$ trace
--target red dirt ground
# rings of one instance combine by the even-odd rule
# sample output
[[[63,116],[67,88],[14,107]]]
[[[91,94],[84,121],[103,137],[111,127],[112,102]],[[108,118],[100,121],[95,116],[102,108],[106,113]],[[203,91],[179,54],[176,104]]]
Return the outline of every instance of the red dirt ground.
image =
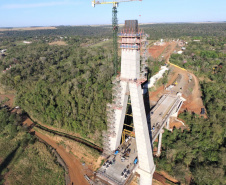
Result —
[[[174,129],[172,128],[174,127],[178,129],[184,126],[183,125],[181,122],[173,121],[175,122],[170,122],[170,129]]]
[[[179,113],[184,112],[182,111],[186,109],[191,112],[195,112],[196,114],[200,115],[201,108],[203,108],[204,107],[203,102],[201,98],[201,93],[199,85],[199,82],[197,78],[194,74],[190,73],[191,74],[194,81],[194,86],[190,95],[188,96],[183,95],[183,96],[186,100],[183,105],[180,112]],[[168,84],[165,86],[168,86],[174,83],[174,82],[177,78],[179,74],[183,75],[183,79],[184,83],[183,90],[188,88],[188,77],[188,71],[185,71],[177,67],[170,66],[173,67],[173,71],[174,73],[169,77]],[[153,49],[157,49],[156,47],[149,51],[153,57],[159,57],[161,53],[168,63],[171,54],[174,50],[177,44],[178,43],[174,42],[168,47],[166,54],[162,54],[163,50],[166,48],[159,48],[159,51]],[[150,101],[152,101],[157,102],[162,95],[166,93],[165,89],[164,91],[164,86],[160,86],[156,91],[152,92],[149,93],[149,97]],[[155,179],[160,182],[164,185],[165,184],[165,179],[168,179],[173,182],[178,182],[177,180],[170,176],[165,172],[162,171],[161,174],[154,174],[154,179]],[[182,120],[177,119],[180,121],[172,120],[170,123],[170,128],[176,127],[177,128],[182,128],[186,127],[179,121],[185,122]],[[154,148],[154,154],[156,152],[155,150],[158,148]],[[208,117],[205,114],[204,117]]]
[[[178,183],[178,180],[177,180],[171,176],[167,173],[163,171],[160,171],[159,173],[169,180],[174,183]]]
[[[152,184],[155,185],[171,185],[167,183],[166,184],[166,179],[167,179],[173,182],[179,182],[172,177],[166,173],[162,172],[164,173],[160,172],[154,172],[153,176],[153,180]],[[130,184],[131,185],[138,185],[136,178],[140,178],[139,177],[138,173],[136,177],[136,174],[133,180]],[[166,178],[162,175],[166,175],[167,178]]]
[[[153,178],[158,181],[163,185],[168,185],[168,183],[166,183],[166,180],[168,180],[174,183],[178,183],[179,181],[174,178],[167,173],[163,171],[159,171],[161,172],[154,172]]]
[[[31,130],[31,132],[35,132],[35,135],[46,142],[54,148],[56,149],[56,150],[62,158],[67,165],[69,170],[69,174],[71,182],[71,184],[82,185],[88,185],[88,183],[85,179],[84,176],[85,174],[83,170],[83,167],[78,159],[73,155],[67,152],[63,146],[59,145],[54,141],[48,137],[40,133],[33,130]],[[29,126],[33,123],[28,117],[23,123],[23,124],[27,124]]]
[[[6,94],[0,94],[0,101],[2,101],[6,98],[9,98],[9,101],[5,103],[4,104],[12,108],[13,107],[15,95],[14,94],[10,94],[4,95]]]
[[[58,146],[56,142],[53,141],[49,138],[41,133],[35,132],[35,135],[41,139],[45,141],[49,144],[54,148],[55,148],[67,165],[69,169],[69,173],[71,181],[71,185],[72,183],[75,185],[88,185],[88,183],[85,179],[84,176],[85,174],[83,170],[82,171],[83,167],[78,159],[77,159],[71,154],[67,153],[63,146]],[[8,95],[0,95],[0,99],[4,101],[5,97],[9,98],[10,100],[4,104],[12,108],[13,108],[13,104],[15,96],[16,95],[10,94]],[[28,117],[23,123],[23,124],[27,124],[27,126],[29,126],[33,123]],[[33,131],[35,130],[30,130]]]
[[[166,181],[165,183],[166,179],[166,178],[159,174],[160,173],[154,172],[153,177],[154,179],[162,183],[162,185],[167,185]]]
[[[35,132],[36,135],[48,143],[57,150],[57,151],[68,166],[69,168],[69,172],[72,184],[85,185],[89,183],[84,179],[84,173],[83,168],[80,162],[71,154],[67,153],[63,147],[58,145],[53,141],[49,138],[41,133]],[[195,86],[193,90],[191,95],[185,98],[187,98],[187,100],[182,107],[182,108],[186,109],[186,108],[191,111],[193,111],[199,114],[201,109],[203,105],[201,98],[201,93],[199,89],[199,85],[198,80],[192,73],[193,78],[195,81]],[[154,46],[149,49],[149,51],[154,58],[158,58],[163,52],[169,44],[170,43],[166,43],[166,45],[162,46]],[[160,86],[155,92],[151,92],[150,95],[150,100],[154,101],[158,101],[161,95],[165,94],[163,86]],[[166,184],[165,181],[166,178],[172,180],[176,180],[164,173],[166,172],[159,174],[155,172],[154,177],[154,179],[158,180],[160,182],[164,185]],[[178,68],[175,68],[175,73],[171,76],[167,86],[173,83],[177,77],[179,73],[183,75],[184,75],[185,79],[187,79],[187,73],[186,73],[182,70]],[[176,46],[176,42],[175,41],[172,45],[171,44],[168,52],[167,50],[165,55],[164,53],[164,57],[168,60],[168,59],[170,55],[173,51]],[[3,97],[7,97],[11,100],[7,103],[11,107],[13,106],[14,96],[15,95],[0,95],[0,97],[5,98]],[[28,124],[26,125],[32,125],[32,120],[28,119],[23,122]],[[50,127],[49,128],[57,130],[56,128]]]
[[[186,110],[184,109],[187,109],[189,111],[194,112],[199,115],[200,115],[201,109],[202,108],[204,108],[203,102],[201,98],[202,94],[200,90],[199,84],[199,80],[197,78],[194,74],[190,73],[192,76],[195,83],[195,85],[193,89],[192,93],[189,97],[185,98],[188,100],[183,104],[182,109]],[[205,118],[207,118],[207,115],[205,114],[203,115],[201,115]]]
[[[149,49],[149,55],[155,59],[159,58],[161,54],[163,56],[166,61],[168,61],[171,54],[172,54],[176,47],[178,43],[179,42],[174,41],[170,42],[166,42],[165,45],[161,46],[151,46]]]
[[[200,115],[201,109],[202,108],[204,107],[203,102],[201,98],[201,93],[198,79],[197,78],[194,74],[190,73],[192,75],[194,82],[194,86],[192,92],[189,96],[185,96],[183,93],[183,96],[186,100],[183,104],[181,109],[179,113],[184,112],[182,111],[187,110],[190,112],[194,112],[199,115]],[[185,86],[183,87],[183,91],[184,90],[188,88],[188,75],[187,75],[189,72],[173,66],[170,67],[173,67],[173,72],[174,72],[169,78],[168,84],[165,86],[168,86],[172,84],[176,79],[178,75],[179,74],[183,75],[183,79]],[[154,92],[150,92],[149,95],[150,101],[158,101],[161,96],[166,93],[163,86],[161,86]],[[206,118],[208,116],[206,115],[202,115]]]
[[[69,169],[69,173],[71,182],[71,184],[78,185],[88,185],[89,183],[85,180],[84,176],[85,174],[82,169],[84,169],[83,168],[80,162],[71,154],[67,153],[63,147],[64,146],[58,146],[56,143],[46,136],[41,134],[42,133],[35,132],[36,137],[37,136],[48,143],[49,144],[54,148],[56,149],[56,150],[65,162],[67,165]]]
[[[166,45],[160,46],[151,46],[149,49],[149,53],[152,57],[156,59],[157,58],[158,58],[169,44],[169,43],[164,44]]]

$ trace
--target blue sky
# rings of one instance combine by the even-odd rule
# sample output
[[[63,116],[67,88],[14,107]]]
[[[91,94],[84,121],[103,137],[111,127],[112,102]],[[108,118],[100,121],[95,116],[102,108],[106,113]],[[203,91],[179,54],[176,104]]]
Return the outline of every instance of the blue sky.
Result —
[[[97,5],[94,9],[91,5],[91,0],[0,0],[0,27],[12,27],[35,26],[46,26],[69,25],[80,25],[111,24],[112,11],[111,13],[112,5]],[[195,22],[218,21],[226,21],[226,0],[143,0],[142,2],[136,1],[138,2],[121,3],[118,8],[119,14],[118,12],[119,23],[123,23],[126,19],[137,19],[141,23],[177,22]]]

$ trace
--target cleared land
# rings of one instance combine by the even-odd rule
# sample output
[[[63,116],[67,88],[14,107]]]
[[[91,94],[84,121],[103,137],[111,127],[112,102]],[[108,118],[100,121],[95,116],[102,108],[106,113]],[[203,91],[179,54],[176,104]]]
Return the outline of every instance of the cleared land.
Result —
[[[162,58],[166,60],[168,63],[170,56],[176,48],[176,47],[178,43],[177,41],[169,41],[171,42],[166,42],[162,45],[155,45],[151,46],[148,50],[149,52],[149,56],[154,57],[152,58],[156,59],[162,56]]]
[[[150,56],[156,59],[156,58],[160,57],[160,56],[167,47],[168,45],[169,47],[169,43],[165,43],[164,45],[160,46],[156,45],[152,46],[149,48],[149,52]]]
[[[156,103],[162,95],[170,92],[165,90],[165,87],[167,87],[172,84],[176,82],[179,83],[174,87],[172,88],[171,93],[176,94],[177,92],[181,92],[183,96],[186,100],[183,104],[180,113],[184,111],[185,110],[187,110],[191,112],[195,112],[196,114],[200,115],[201,109],[202,108],[204,107],[203,102],[201,98],[201,93],[198,80],[196,76],[193,74],[183,70],[174,66],[170,66],[171,71],[172,71],[168,78],[169,80],[166,86],[164,87],[163,85],[158,88],[153,92],[149,93],[150,102]],[[189,80],[188,74],[192,75],[192,80],[190,83]],[[181,127],[179,125],[183,126],[182,124],[178,123],[177,122],[177,127]],[[178,75],[180,75],[180,82],[178,79]],[[206,115],[203,116],[206,117]]]
[[[171,93],[174,93],[181,92],[183,96],[186,100],[183,105],[180,112],[187,110],[191,112],[195,112],[196,114],[200,115],[201,109],[202,108],[204,107],[203,102],[201,98],[201,93],[199,85],[199,82],[196,76],[193,74],[176,66],[170,64],[170,68],[171,72],[168,78],[168,82],[166,86],[164,87],[163,85],[154,90],[154,92],[150,92],[149,94],[149,98],[152,105],[154,105],[164,93],[170,93],[165,90],[165,88],[174,83],[177,82],[177,84],[173,89],[172,87]],[[151,46],[149,49],[149,53],[152,57],[156,58],[160,57],[161,54],[167,62],[169,62],[169,58],[175,49],[177,45],[177,42],[173,41],[175,42],[169,42],[162,46]],[[171,127],[175,126],[178,128],[183,127],[183,124],[177,121],[173,121]],[[192,79],[189,83],[189,76],[192,76]],[[202,116],[207,117],[207,114]]]
[[[19,120],[11,115],[2,108],[1,113],[2,122],[0,133],[0,184],[4,184],[7,185],[11,184],[15,185],[26,184],[64,184],[65,181],[64,176],[64,171],[62,167],[57,163],[55,163],[56,157],[52,156],[49,149],[42,143],[38,141],[24,130],[21,126],[14,126],[15,122]],[[7,121],[7,125],[3,126],[5,121]]]
[[[91,158],[89,160],[89,155],[84,158],[84,150],[82,155],[80,153],[81,147],[67,147],[74,144],[69,141],[64,140],[61,138],[56,136],[52,136],[38,132],[36,132],[36,135],[48,143],[55,148],[69,167],[69,173],[71,178],[71,182],[81,184],[88,184],[84,178],[85,171],[84,173],[84,168],[81,164],[81,161],[85,161],[89,165],[88,168],[96,168],[102,159],[98,158],[97,162],[91,162],[95,160]],[[178,77],[178,74],[182,75],[181,85],[180,83],[178,86],[186,86],[186,83],[188,83],[188,73],[176,67],[171,66],[173,73],[170,75],[168,85],[173,84]],[[193,109],[191,105],[192,101],[195,102],[194,105],[197,110],[200,110],[200,107],[197,108],[196,102],[199,101],[200,95],[199,86],[197,78],[192,74],[194,81],[194,87],[190,95],[188,93],[188,97],[192,100],[188,102],[191,103],[189,107]],[[153,50],[155,53],[154,57],[158,57],[164,54],[164,58],[168,59],[170,55],[173,51],[176,46],[176,43],[172,43],[159,48],[159,50]],[[150,94],[150,100],[155,103],[165,91],[163,85],[154,92]],[[9,106],[12,106],[13,102],[13,96],[3,95],[2,94],[2,98],[6,97],[10,98],[11,103],[9,103]],[[60,41],[58,42],[49,43],[53,45],[55,44],[61,45]],[[62,130],[48,126],[44,125],[54,130]],[[26,120],[26,123],[31,124],[31,120]],[[161,173],[161,182],[164,178]],[[107,42],[99,43],[100,45],[104,44]],[[75,154],[79,159],[75,158]],[[179,122],[177,127],[180,127]],[[156,177],[160,179],[160,176]],[[200,105],[203,106],[203,104]],[[187,88],[182,88],[185,89]]]
[[[64,147],[62,146],[60,146],[55,142],[46,136],[38,132],[35,132],[36,135],[40,138],[45,141],[49,144],[54,148],[56,149],[56,150],[65,162],[67,165],[69,169],[69,172],[72,185],[73,184],[79,184],[88,185],[88,183],[85,179],[84,177],[85,173],[81,170],[82,168],[82,166],[80,162],[73,155],[66,152]]]
[[[46,131],[42,130],[38,128],[35,128],[35,130],[42,134],[46,135],[48,137],[60,145],[64,146],[65,150],[69,153],[71,153],[79,159],[81,163],[84,162],[85,162],[86,166],[87,166],[93,171],[94,171],[98,168],[99,168],[101,161],[102,157],[99,157],[99,153],[96,151],[75,141],[72,140],[61,136],[55,135]]]
[[[31,132],[35,131],[35,135],[46,142],[54,148],[55,148],[58,153],[67,165],[68,166],[71,183],[77,184],[81,184],[88,185],[88,184],[84,177],[85,174],[83,170],[81,170],[82,168],[82,166],[80,162],[72,153],[68,153],[69,151],[67,152],[63,145],[59,145],[59,143],[53,139],[48,135],[46,135],[40,132],[39,133],[37,129],[33,130],[32,128]],[[28,117],[23,123],[29,126],[33,123]]]

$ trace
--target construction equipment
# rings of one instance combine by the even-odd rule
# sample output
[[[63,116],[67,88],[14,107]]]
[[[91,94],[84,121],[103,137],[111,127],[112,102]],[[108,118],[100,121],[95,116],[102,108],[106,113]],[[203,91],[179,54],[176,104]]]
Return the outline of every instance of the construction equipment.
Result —
[[[126,139],[126,135],[128,137],[129,136],[135,138],[135,132],[133,131],[131,131],[124,129],[122,133],[122,143],[124,143]]]
[[[112,20],[113,36],[113,55],[114,53],[113,59],[114,63],[115,75],[117,75],[118,63],[118,39],[117,41],[118,35],[118,23],[117,12],[118,14],[117,8],[119,5],[119,3],[124,2],[139,1],[143,1],[141,0],[116,0],[118,1],[110,0],[102,0],[98,1],[94,0],[92,2],[92,6],[95,7],[96,5],[107,4],[113,4],[112,15]]]

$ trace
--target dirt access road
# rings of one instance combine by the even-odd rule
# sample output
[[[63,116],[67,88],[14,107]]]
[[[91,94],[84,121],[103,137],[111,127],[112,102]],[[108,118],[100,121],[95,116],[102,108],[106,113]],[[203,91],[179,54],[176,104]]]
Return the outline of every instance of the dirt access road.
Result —
[[[71,182],[71,185],[86,185],[90,184],[84,179],[85,172],[83,171],[83,167],[80,162],[73,154],[66,152],[66,149],[61,145],[59,145],[54,141],[47,136],[32,129],[30,132],[35,132],[35,135],[46,142],[54,148],[55,148],[58,153],[67,165],[69,170],[69,174]],[[34,123],[28,118],[22,123],[25,124],[28,126],[32,125]]]
[[[183,112],[185,110],[196,113],[196,114],[201,115],[201,109],[201,108],[205,108],[201,97],[202,96],[202,92],[201,92],[198,78],[192,73],[186,70],[184,70],[174,65],[170,64],[170,68],[172,69],[174,74],[171,77],[168,84],[166,85],[170,85],[174,82],[177,81],[178,77],[180,77],[180,81],[178,81],[178,83],[172,90],[175,92],[173,93],[181,92],[183,97],[187,100],[183,103],[183,104],[181,109],[179,113]],[[207,115],[206,114],[202,115],[205,118],[207,118]],[[191,81],[189,81],[189,78],[191,78]]]
[[[31,130],[31,132],[35,132],[35,135],[46,142],[54,148],[56,149],[56,150],[67,165],[69,169],[69,173],[71,182],[71,185],[88,185],[88,183],[85,179],[84,177],[85,173],[83,170],[83,167],[80,162],[75,156],[70,153],[66,152],[65,148],[63,146],[59,145],[48,137],[40,133],[33,130]],[[6,97],[9,98],[9,101],[4,103],[8,106],[12,109],[14,108],[14,101],[15,95],[11,94],[0,94],[0,99],[1,101],[5,99]],[[23,123],[23,124],[27,124],[27,126],[29,126],[33,123],[28,117]]]
[[[163,85],[158,88],[153,92],[149,92],[149,97],[151,105],[155,105],[161,96],[166,93],[171,93],[176,94],[177,92],[181,92],[183,97],[186,99],[179,113],[183,112],[185,110],[196,113],[196,114],[200,115],[201,109],[202,108],[204,108],[203,102],[201,98],[202,93],[201,92],[199,84],[199,81],[196,76],[192,73],[186,70],[181,69],[181,68],[176,66],[169,63],[169,60],[170,56],[176,48],[178,43],[179,42],[175,41],[173,42],[169,42],[165,44],[167,45],[161,46],[152,46],[156,49],[154,50],[149,50],[150,55],[154,56],[158,58],[160,55],[164,57],[166,61],[166,62],[170,64],[170,67],[171,73],[168,78],[168,82],[166,86],[164,87]],[[173,128],[174,125],[178,128],[184,127],[183,126],[183,124],[179,121],[173,120],[170,127]],[[177,83],[176,87],[172,88],[171,92],[165,90],[165,87],[167,87],[172,84],[177,81]],[[189,76],[191,75],[192,79],[189,83]],[[207,118],[207,115],[201,115],[205,118]]]
[[[192,79],[193,79],[195,84],[191,95],[187,98],[187,101],[183,104],[182,109],[187,109],[189,111],[194,112],[199,115],[200,115],[201,109],[201,108],[205,108],[201,97],[202,95],[199,84],[199,80],[198,79],[194,74],[190,73],[192,75]],[[207,118],[207,114],[204,114],[203,117],[206,118]]]
[[[71,182],[72,185],[88,185],[89,183],[85,180],[84,176],[85,174],[82,169],[83,169],[83,167],[78,159],[77,159],[71,154],[66,152],[64,147],[59,145],[58,145],[48,137],[38,132],[35,132],[35,135],[41,139],[45,141],[54,148],[55,148],[58,153],[67,165],[69,170],[69,174]]]
[[[177,92],[181,92],[183,97],[187,100],[183,103],[183,104],[179,113],[183,112],[185,110],[196,113],[196,114],[201,115],[201,108],[205,108],[201,97],[202,95],[199,84],[199,81],[195,75],[187,71],[185,71],[177,67],[170,65],[170,69],[172,70],[171,74],[169,76],[169,80],[166,86],[161,86],[154,91],[155,92],[150,92],[149,95],[150,102],[152,102],[152,104],[155,104],[163,94],[169,93],[176,94]],[[171,91],[167,91],[164,89],[170,85],[171,85],[176,82],[177,82],[177,86],[173,87]],[[190,83],[188,75],[192,75],[192,80]],[[177,122],[179,127],[184,125],[180,124],[182,123]],[[207,118],[207,114],[205,114],[201,116],[205,117],[203,118]],[[180,81],[178,81],[178,75],[180,75]],[[171,125],[173,126],[171,127],[175,126],[177,125]]]

